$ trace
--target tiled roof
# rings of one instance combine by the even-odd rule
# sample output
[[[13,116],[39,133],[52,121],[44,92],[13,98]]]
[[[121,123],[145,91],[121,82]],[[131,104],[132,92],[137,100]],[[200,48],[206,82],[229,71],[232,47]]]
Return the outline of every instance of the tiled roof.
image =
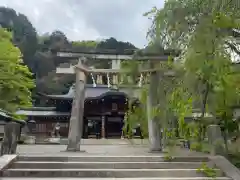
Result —
[[[19,115],[32,116],[69,116],[70,114],[70,112],[65,112],[49,111],[44,111],[40,110],[42,111],[36,110],[18,110],[15,114]]]
[[[4,117],[5,118],[10,118],[12,117],[8,115],[7,112],[1,109],[0,110],[0,116]]]
[[[116,92],[120,94],[121,93],[126,95],[127,96],[132,89],[128,87],[124,87],[120,88],[119,89],[118,91],[109,89],[107,85],[99,85],[96,87],[91,86],[93,85],[87,85],[86,87],[85,96],[86,100],[88,98],[96,98],[103,95],[104,94],[108,93],[112,94],[116,93]],[[64,99],[72,99],[74,96],[74,86],[72,86],[67,94],[59,95],[47,95],[45,96],[49,98]],[[135,89],[134,97],[137,98],[137,94],[139,90],[137,89]]]
[[[5,111],[1,109],[0,110],[0,117],[4,117],[2,118],[4,119],[0,118],[1,121],[5,121],[5,122],[9,121],[13,121],[17,122],[21,124],[25,124],[25,121],[24,120],[20,120],[16,119],[12,116],[11,115],[11,114],[6,111]]]
[[[21,108],[21,110],[29,110],[32,111],[30,110],[37,111],[55,111],[56,109],[56,107],[30,107],[26,108]]]

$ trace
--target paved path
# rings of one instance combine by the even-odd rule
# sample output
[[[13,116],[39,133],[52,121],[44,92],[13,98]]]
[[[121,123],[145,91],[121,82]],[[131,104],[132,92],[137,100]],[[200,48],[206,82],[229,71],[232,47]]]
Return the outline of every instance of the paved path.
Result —
[[[99,140],[90,140],[91,143],[86,143],[81,146],[81,149],[85,151],[84,153],[82,152],[65,152],[67,146],[65,145],[18,145],[17,153],[22,154],[35,155],[39,155],[43,154],[48,155],[59,156],[74,155],[72,156],[83,155],[113,155],[124,156],[139,155],[137,156],[144,155],[150,155],[148,156],[157,155],[163,155],[163,153],[149,153],[149,148],[147,144],[142,144],[134,145],[125,140],[106,140],[102,141],[102,145]],[[183,149],[179,148],[177,149],[176,149],[174,154],[178,156],[201,156],[205,154],[201,153],[193,152]],[[93,142],[98,142],[98,144],[97,144]],[[108,142],[109,143],[104,143],[104,142]]]

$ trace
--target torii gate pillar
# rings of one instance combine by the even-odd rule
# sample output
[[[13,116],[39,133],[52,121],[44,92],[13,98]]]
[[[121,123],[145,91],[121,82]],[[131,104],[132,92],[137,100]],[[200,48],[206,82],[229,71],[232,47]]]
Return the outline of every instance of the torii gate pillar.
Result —
[[[75,90],[75,96],[73,100],[72,107],[70,122],[69,127],[68,139],[68,143],[66,151],[80,151],[80,146],[83,129],[83,120],[84,110],[85,90],[86,76],[85,72],[82,71],[76,67],[75,68],[76,79]],[[80,59],[78,65],[81,65],[81,61]]]
[[[161,140],[162,140],[161,134],[161,130],[159,117],[152,114],[153,113],[152,109],[157,106],[158,102],[158,98],[156,98],[158,94],[157,89],[158,89],[159,81],[159,76],[157,72],[153,72],[150,76],[150,81],[149,90],[147,98],[147,110],[148,128],[149,134],[150,148],[150,152],[161,152],[162,150],[162,144]]]

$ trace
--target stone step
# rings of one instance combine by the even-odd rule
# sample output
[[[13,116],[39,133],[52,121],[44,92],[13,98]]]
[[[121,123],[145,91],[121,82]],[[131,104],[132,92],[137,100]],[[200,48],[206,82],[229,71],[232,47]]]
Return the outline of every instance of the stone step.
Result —
[[[33,161],[16,161],[11,167],[11,169],[32,169],[30,168],[37,169],[89,169],[180,169],[178,168],[185,169],[197,169],[201,167],[202,163],[200,162],[53,162],[55,161],[49,162],[41,161],[37,162]],[[207,163],[209,168],[210,167],[214,167],[213,163]]]
[[[40,155],[42,156],[27,155],[29,156],[19,156],[18,159],[20,161],[43,161],[66,162],[70,161],[75,162],[161,162],[165,161],[164,158],[165,160],[164,156],[86,156],[59,156],[46,156]],[[194,157],[190,156],[182,157],[184,156],[179,157],[177,156],[171,161],[178,162],[205,162],[209,161],[208,158],[209,157]]]
[[[204,175],[200,173],[197,172],[197,169],[8,169],[3,172],[3,177],[80,177],[89,178],[93,177],[98,178],[105,178],[109,177],[114,178],[121,178],[154,177],[204,177]],[[220,178],[223,174],[220,170],[216,170],[217,174]]]
[[[156,178],[147,177],[143,178],[101,178],[101,180],[209,180],[209,178],[207,177],[162,177]],[[44,178],[44,180],[99,180],[99,178]],[[43,180],[43,178],[11,178],[7,177],[5,178],[1,178],[1,180]],[[231,178],[223,177],[217,177],[212,180],[232,180]]]

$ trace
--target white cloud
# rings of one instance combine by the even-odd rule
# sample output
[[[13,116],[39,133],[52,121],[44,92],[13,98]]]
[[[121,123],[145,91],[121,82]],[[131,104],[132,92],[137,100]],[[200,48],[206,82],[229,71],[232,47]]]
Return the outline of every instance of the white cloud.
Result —
[[[42,0],[38,1],[34,0],[0,0],[0,6],[6,6],[14,9],[18,12],[25,14],[36,28],[38,32],[42,34],[47,32],[51,32],[55,30],[63,31],[70,40],[92,40],[104,38],[112,36],[119,40],[128,41],[140,47],[146,44],[146,33],[150,23],[148,19],[142,16],[143,13],[151,9],[154,6],[162,7],[164,0],[88,0]]]

